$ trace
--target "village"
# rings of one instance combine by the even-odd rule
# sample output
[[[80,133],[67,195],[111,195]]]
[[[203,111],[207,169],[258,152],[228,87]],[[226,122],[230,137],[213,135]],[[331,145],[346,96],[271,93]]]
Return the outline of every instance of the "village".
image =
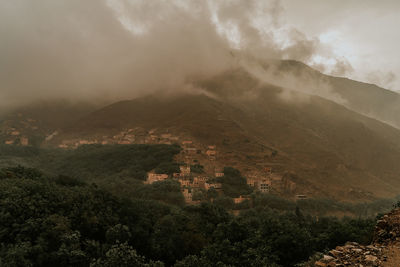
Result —
[[[168,132],[160,132],[155,129],[147,131],[140,127],[124,130],[112,135],[97,136],[92,138],[78,139],[78,138],[59,140],[57,147],[61,149],[75,149],[83,145],[97,144],[102,145],[156,144],[163,144],[168,145],[177,144],[181,146],[182,150],[176,157],[175,161],[180,163],[180,172],[170,175],[161,173],[149,172],[145,183],[150,184],[168,179],[174,179],[180,183],[183,195],[187,204],[196,204],[202,201],[198,196],[199,194],[213,190],[219,195],[223,195],[222,184],[214,181],[218,178],[224,176],[223,172],[224,166],[217,159],[219,153],[215,144],[205,145],[197,142],[186,136],[178,136]],[[244,174],[248,185],[256,192],[263,193],[288,193],[297,200],[306,199],[308,196],[301,194],[296,194],[296,183],[278,173],[274,173],[271,167],[264,166],[257,171],[252,171]],[[10,128],[6,131],[9,137],[4,143],[8,145],[20,145],[25,146],[29,145],[29,139],[21,134],[22,133],[14,128]],[[57,130],[46,136],[44,143],[50,143],[60,134]],[[240,196],[232,200],[237,204],[250,200],[250,196]],[[201,172],[194,170],[192,166],[202,166]]]
[[[16,114],[17,120],[13,120],[11,119],[3,121],[0,126],[0,130],[2,142],[7,145],[16,145],[27,146],[31,144],[31,141],[28,136],[34,133],[39,131],[39,127],[36,120],[29,118],[24,118],[21,113]]]
[[[183,195],[187,204],[197,204],[202,201],[196,195],[213,190],[219,195],[223,194],[222,184],[215,181],[224,176],[224,168],[217,159],[219,153],[216,145],[209,145],[205,146],[187,138],[179,142],[182,149],[181,153],[177,155],[176,161],[181,163],[180,172],[170,175],[161,173],[149,172],[145,184],[151,184],[155,182],[170,179],[177,180],[180,184]],[[297,201],[308,197],[302,194],[293,194],[296,190],[296,183],[277,173],[274,173],[271,167],[265,167],[259,171],[245,174],[247,184],[253,191],[261,193],[280,193],[285,192],[293,195]],[[149,139],[144,139],[152,142],[157,141],[163,144],[168,144],[177,143],[181,138],[168,134],[162,134],[158,136],[152,131]],[[250,201],[250,196],[244,195],[232,199],[235,204],[239,204],[246,201]],[[200,173],[191,167],[202,166],[202,172]]]
[[[219,196],[223,193],[222,188],[222,184],[218,182],[215,182],[216,178],[224,176],[223,169],[216,169],[214,174],[201,175],[191,172],[191,168],[189,164],[184,166],[180,166],[180,173],[175,173],[171,176],[167,174],[158,174],[153,172],[149,172],[145,184],[151,184],[155,182],[164,181],[168,179],[172,179],[178,181],[181,186],[181,190],[187,204],[197,204],[202,201],[193,197],[200,191],[207,192],[210,190],[214,190]],[[267,169],[264,173],[257,176],[246,177],[247,185],[251,187],[255,192],[264,193],[268,193],[277,192],[283,190],[290,190],[294,191],[295,187],[295,183],[284,179],[280,175],[272,173],[271,169]],[[242,195],[236,198],[233,198],[233,202],[236,204],[251,200],[250,196]],[[306,199],[306,195],[296,195],[296,200]]]

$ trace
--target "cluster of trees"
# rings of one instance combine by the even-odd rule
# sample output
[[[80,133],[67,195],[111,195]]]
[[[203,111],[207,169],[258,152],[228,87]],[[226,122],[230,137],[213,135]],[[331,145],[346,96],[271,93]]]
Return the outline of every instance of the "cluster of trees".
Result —
[[[27,157],[38,156],[41,150],[37,147],[27,146],[13,146],[2,144],[0,144],[0,157]]]
[[[394,202],[398,202],[400,195],[393,199],[378,199],[374,201],[368,202],[353,203],[336,201],[331,199],[321,198],[310,198],[295,202],[272,194],[252,194],[252,207],[268,207],[272,209],[283,211],[291,211],[298,207],[305,213],[320,216],[325,216],[333,213],[340,214],[347,214],[354,217],[367,218],[375,217],[380,213],[385,213],[391,210]]]
[[[147,172],[154,169],[159,173],[168,173],[179,172],[179,165],[174,162],[174,156],[180,152],[181,148],[176,145],[143,145],[137,144],[135,145],[83,145],[74,150],[52,149],[41,149],[36,147],[0,146],[0,166],[2,157],[8,162],[12,159],[25,166],[32,166],[53,174],[62,174],[91,181],[102,179],[109,179],[123,177],[132,179],[145,180]]]
[[[184,206],[180,200],[172,201],[178,194],[176,184],[170,181],[162,182],[146,188],[139,197],[127,199],[117,196],[93,184],[89,185],[77,179],[66,176],[48,177],[35,169],[17,168],[0,169],[0,266],[202,266],[292,266],[308,259],[313,253],[334,247],[349,240],[364,243],[370,242],[375,221],[370,219],[355,219],[317,218],[302,214],[301,209],[295,209],[289,212],[281,212],[261,206],[244,211],[238,216],[234,216],[217,203],[203,203],[197,206]],[[170,197],[172,202],[168,204],[154,200],[154,193],[161,199]],[[172,199],[167,192],[174,192]]]
[[[199,174],[204,173],[204,166],[200,164],[195,164],[190,166],[191,168],[191,172]]]
[[[132,198],[140,198],[162,200],[167,203],[177,205],[183,205],[181,195],[172,181],[165,185],[148,186],[141,184],[147,172],[154,169],[156,173],[164,173],[171,174],[179,171],[179,163],[174,162],[174,157],[180,150],[179,146],[171,145],[111,145],[107,146],[93,145],[80,146],[77,150],[47,149],[42,149],[35,147],[29,147],[0,145],[0,167],[21,165],[35,167],[52,175],[64,174],[71,177],[80,178],[89,183],[93,182],[109,191]],[[267,207],[278,210],[291,211],[295,209],[296,205],[306,212],[321,216],[335,212],[339,214],[351,214],[357,217],[367,218],[375,215],[380,212],[385,212],[391,209],[393,203],[399,199],[381,199],[367,203],[343,203],[327,199],[313,199],[303,200],[298,203],[269,194],[252,194],[252,202],[246,201],[237,205],[234,204],[232,198],[250,194],[253,190],[247,186],[245,178],[235,169],[228,167],[224,169],[225,176],[215,180],[222,183],[225,196],[221,196],[214,190],[208,191],[200,190],[194,191],[194,199],[205,201],[213,200],[227,209],[247,209],[251,207]],[[202,173],[204,168],[201,164],[193,164],[191,167],[193,172]],[[171,188],[169,192],[158,192],[160,188]]]
[[[224,176],[222,177],[216,178],[216,182],[220,182],[222,185],[222,189],[225,195],[229,197],[236,198],[242,195],[247,195],[253,192],[252,188],[247,185],[247,183],[246,178],[242,176],[240,172],[236,169],[231,167],[225,167],[224,170]]]
[[[148,171],[155,169],[161,169],[168,173],[176,172],[179,168],[174,162],[173,157],[180,152],[180,147],[176,145],[110,145],[106,146],[100,145],[85,145],[79,147],[75,150],[65,151],[64,154],[56,158],[57,160],[52,166],[54,172],[66,174],[75,177],[87,177],[85,179],[114,176],[120,176],[129,177],[142,180],[146,179]]]

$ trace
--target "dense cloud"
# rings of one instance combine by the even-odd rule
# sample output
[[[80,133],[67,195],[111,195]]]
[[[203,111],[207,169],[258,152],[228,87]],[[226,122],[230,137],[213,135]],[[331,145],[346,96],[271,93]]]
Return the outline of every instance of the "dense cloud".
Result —
[[[370,0],[337,0],[333,1],[307,0],[294,1],[290,0],[281,0],[281,4],[285,9],[285,24],[294,25],[308,36],[318,36],[321,44],[325,47],[330,47],[329,51],[325,51],[324,55],[315,56],[313,67],[317,67],[325,73],[347,77],[366,82],[371,82],[383,87],[395,90],[400,88],[400,79],[390,79],[400,74],[400,63],[397,58],[400,35],[400,31],[395,30],[399,24],[400,1],[396,0],[384,0],[380,1]],[[398,74],[393,76],[391,72]]]
[[[42,99],[65,98],[75,100],[105,100],[112,101],[125,98],[130,98],[159,90],[166,92],[181,90],[193,90],[184,81],[194,76],[206,77],[244,63],[236,58],[275,59],[294,59],[309,63],[317,53],[329,53],[321,44],[318,38],[310,38],[296,28],[286,27],[280,18],[284,10],[279,1],[243,0],[223,0],[219,1],[195,0],[148,1],[144,0],[73,0],[65,1],[43,0],[0,0],[0,102],[2,106],[21,104]],[[337,73],[343,76],[351,66],[344,60],[339,62]]]
[[[119,14],[103,1],[94,0],[86,1],[75,0],[65,1],[39,0],[41,1],[17,0],[15,1],[1,1],[0,12],[0,34],[2,40],[0,50],[1,61],[0,66],[1,94],[0,98],[8,103],[29,101],[33,98],[50,98],[59,97],[82,98],[117,98],[130,97],[160,87],[168,88],[180,85],[187,74],[209,74],[227,67],[230,55],[226,50],[227,42],[218,36],[212,23],[205,19],[206,14],[198,13],[193,15],[182,9],[171,10],[164,9],[165,4],[136,10],[132,10],[132,17],[137,14],[143,15],[143,22],[152,18],[146,32],[136,36],[120,23]]]

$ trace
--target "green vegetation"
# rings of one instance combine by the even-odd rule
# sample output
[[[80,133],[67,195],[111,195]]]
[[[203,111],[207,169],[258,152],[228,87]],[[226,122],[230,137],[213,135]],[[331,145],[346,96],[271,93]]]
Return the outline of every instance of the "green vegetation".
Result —
[[[331,199],[317,199],[311,198],[294,202],[272,194],[262,194],[258,193],[252,195],[253,207],[268,207],[275,210],[284,211],[293,211],[297,206],[303,212],[317,216],[324,216],[336,213],[338,214],[347,215],[360,218],[369,218],[374,217],[380,213],[390,211],[394,202],[398,202],[399,196],[394,199],[378,199],[374,201],[361,203],[338,202]]]
[[[184,199],[180,187],[180,183],[174,180],[167,180],[163,181],[155,182],[149,185],[138,186],[133,192],[132,197],[135,198],[140,199],[155,200],[163,202],[169,204],[180,206],[184,206]]]
[[[322,251],[350,240],[362,243],[369,243],[375,221],[370,219],[357,219],[317,218],[302,214],[301,209],[281,213],[266,207],[258,207],[246,210],[236,217],[231,215],[220,204],[203,203],[198,206],[183,206],[179,199],[172,205],[153,200],[150,198],[169,198],[163,194],[172,191],[178,194],[178,188],[175,182],[167,181],[150,186],[135,198],[127,199],[116,196],[94,185],[90,185],[66,176],[48,177],[35,169],[18,167],[2,169],[0,173],[0,266],[174,266],[290,266],[306,260],[317,251]]]
[[[204,166],[203,166],[199,164],[195,164],[190,166],[191,168],[191,172],[199,174],[204,173]]]
[[[156,145],[152,146],[148,145],[111,145],[109,146],[95,145],[80,146],[77,150],[68,151],[55,162],[52,167],[54,171],[75,177],[94,177],[117,176],[122,176],[145,180],[147,172],[155,168],[162,168],[166,166],[172,165],[174,155],[178,154],[180,150],[179,146]]]
[[[373,215],[392,206],[393,200],[379,200],[371,203],[359,204],[340,203],[324,199],[311,199],[294,202],[269,194],[253,193],[238,170],[228,167],[224,169],[224,176],[215,180],[222,183],[224,194],[220,195],[216,190],[196,190],[193,197],[204,202],[196,206],[185,206],[179,183],[172,179],[147,185],[142,183],[143,174],[153,169],[163,172],[175,172],[177,165],[172,158],[181,150],[178,146],[158,145],[104,146],[91,145],[70,151],[7,146],[5,150],[0,150],[0,164],[18,163],[38,168],[11,167],[0,169],[0,266],[164,266],[292,266],[305,261],[317,252],[326,250],[349,241],[364,243],[370,242],[375,222]],[[353,218],[323,217],[333,211],[357,216]],[[250,200],[235,205],[232,198],[249,194]],[[232,210],[240,213],[234,217]]]
[[[253,191],[252,190],[247,184],[246,179],[242,176],[241,175],[239,171],[231,167],[225,167],[224,170],[224,176],[216,179],[216,181],[221,183],[225,195],[233,198],[238,197],[241,195],[245,195],[249,194]]]
[[[173,162],[168,161],[160,163],[155,169],[155,172],[159,174],[168,174],[170,175],[174,173],[179,173],[180,171],[179,164],[178,164],[174,162]]]
[[[23,165],[36,167],[46,172],[53,174],[61,174],[90,181],[107,178],[107,179],[123,177],[129,177],[135,179],[144,180],[148,171],[155,169],[159,172],[168,173],[179,172],[179,166],[173,162],[173,157],[180,152],[180,147],[175,145],[84,145],[75,150],[49,149],[40,149],[33,147],[28,147],[10,146],[2,145],[0,148],[0,162],[12,158],[15,163]]]
[[[38,156],[40,153],[40,149],[36,147],[30,146],[15,146],[0,144],[0,157],[4,158],[5,157],[18,157],[25,158],[29,157]]]

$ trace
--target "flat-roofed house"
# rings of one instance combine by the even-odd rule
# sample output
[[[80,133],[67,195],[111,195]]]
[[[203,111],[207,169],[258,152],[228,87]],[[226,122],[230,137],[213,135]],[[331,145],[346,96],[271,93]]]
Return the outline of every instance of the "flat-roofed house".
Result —
[[[257,184],[257,188],[260,192],[265,193],[266,193],[270,192],[272,184],[271,180],[267,179],[261,179]]]
[[[295,196],[296,198],[296,200],[304,200],[309,198],[307,196],[302,194],[299,194]]]
[[[191,184],[190,180],[182,179],[177,180],[180,182],[182,188],[183,187],[187,187],[191,186]]]
[[[270,167],[266,167],[262,170],[264,170],[264,172],[268,173],[266,174],[271,174],[272,172],[272,168]]]
[[[208,155],[209,160],[215,160],[216,158],[216,151],[214,150],[207,150],[206,153],[207,157]]]
[[[179,177],[183,177],[185,176],[181,173],[173,173],[173,177],[177,179],[181,178]]]
[[[192,201],[192,195],[193,197],[192,190],[189,188],[183,188],[182,191],[183,196],[184,196],[186,204],[187,203],[191,203]]]
[[[21,137],[20,140],[20,144],[23,146],[28,146],[29,144],[29,139],[26,137]]]
[[[206,177],[195,177],[193,180],[192,186],[195,188],[205,188],[205,184],[207,179]]]
[[[162,181],[168,179],[169,175],[167,174],[160,174],[152,173],[148,173],[148,176],[146,181],[144,182],[147,184],[151,184],[158,181]]]
[[[235,204],[237,204],[242,203],[242,202],[251,200],[251,198],[246,196],[239,196],[239,198],[235,198],[233,199]]]
[[[258,184],[259,180],[258,178],[254,177],[248,177],[246,180],[248,185],[252,187],[255,187],[256,188]]]
[[[190,166],[180,166],[180,171],[183,175],[187,176],[185,175],[190,175],[191,171],[191,170]]]
[[[217,190],[222,189],[222,184],[220,183],[211,183],[205,182],[204,187],[206,190],[210,190],[212,188]]]
[[[216,156],[216,151],[214,150],[207,150],[206,152],[207,156]]]
[[[193,142],[190,140],[184,140],[186,141],[182,141],[182,145],[187,146],[187,145],[191,145]]]
[[[173,135],[169,134],[161,134],[161,138],[166,139],[168,139]]]
[[[190,148],[185,148],[184,151],[185,153],[190,154],[192,155],[197,153],[197,149],[192,147],[188,147]]]

